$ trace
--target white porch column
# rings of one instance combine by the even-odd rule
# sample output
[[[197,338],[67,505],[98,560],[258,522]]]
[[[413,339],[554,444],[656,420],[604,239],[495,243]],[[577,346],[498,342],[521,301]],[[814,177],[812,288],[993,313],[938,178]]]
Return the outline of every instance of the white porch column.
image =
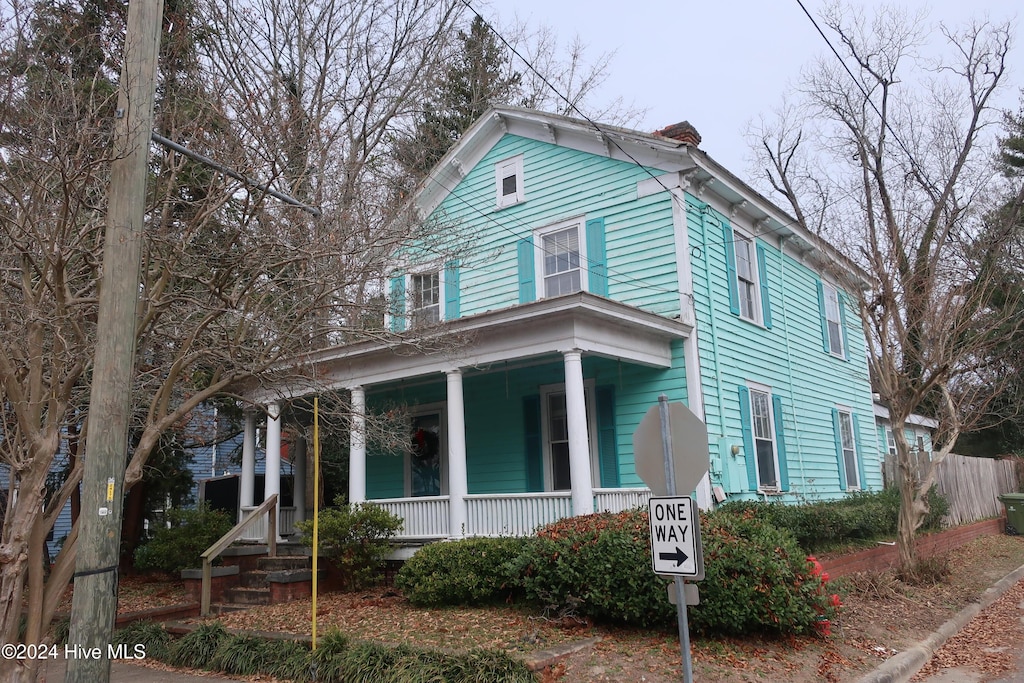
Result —
[[[466,536],[467,512],[466,497],[468,493],[466,454],[466,446],[464,402],[462,374],[459,369],[447,372],[447,434],[448,456],[449,535],[458,539]]]
[[[267,409],[268,414],[266,426],[266,459],[264,493],[264,501],[274,494],[280,494],[281,447],[281,431],[280,406],[277,402],[268,404]],[[273,513],[277,516],[279,522],[280,497]]]
[[[247,409],[244,414],[244,426],[242,452],[242,460],[239,487],[239,522],[244,514],[241,509],[254,506],[255,458],[256,424],[255,412]]]
[[[295,522],[305,521],[306,498],[307,450],[307,443],[305,434],[301,433],[297,436],[294,446],[292,455],[293,475],[293,505],[295,509]]]
[[[365,428],[365,393],[363,387],[351,387],[351,407],[352,413],[350,423],[349,503],[360,503],[366,501],[366,451]]]
[[[591,464],[581,354],[578,350],[564,351],[564,365],[569,454],[571,492],[574,516],[594,513]]]

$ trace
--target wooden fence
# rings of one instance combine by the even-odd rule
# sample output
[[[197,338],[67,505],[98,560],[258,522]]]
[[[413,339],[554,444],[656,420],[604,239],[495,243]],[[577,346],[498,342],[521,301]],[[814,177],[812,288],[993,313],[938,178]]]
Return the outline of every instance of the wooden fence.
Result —
[[[1016,459],[997,459],[950,454],[937,466],[936,483],[939,491],[949,501],[949,511],[945,522],[951,526],[966,524],[982,519],[1002,515],[1003,507],[997,496],[1004,493],[1017,491],[1019,483],[1017,468],[1024,466]],[[884,464],[887,482],[895,482],[895,464],[893,456],[887,455]],[[920,457],[918,464],[920,474],[928,464],[927,457]]]

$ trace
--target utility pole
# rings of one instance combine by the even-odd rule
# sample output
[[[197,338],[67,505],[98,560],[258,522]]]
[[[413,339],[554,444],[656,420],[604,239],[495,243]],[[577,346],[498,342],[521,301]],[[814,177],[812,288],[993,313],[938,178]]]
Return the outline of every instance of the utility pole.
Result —
[[[156,72],[162,25],[163,0],[129,0],[114,140],[116,157],[112,164],[98,318],[97,339],[90,396],[88,434],[82,488],[82,502],[69,645],[82,655],[68,659],[65,683],[108,683],[110,676],[108,649],[115,621],[124,475],[126,463],[134,363],[140,266],[142,257],[148,151],[152,128]]]

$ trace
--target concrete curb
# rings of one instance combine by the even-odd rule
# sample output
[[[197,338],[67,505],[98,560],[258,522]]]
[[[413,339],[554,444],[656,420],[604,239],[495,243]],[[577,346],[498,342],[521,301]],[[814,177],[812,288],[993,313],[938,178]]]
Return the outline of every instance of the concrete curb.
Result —
[[[968,622],[1012,587],[1024,577],[1024,564],[986,590],[975,603],[969,605],[942,625],[926,639],[887,660],[871,673],[860,679],[856,683],[905,683],[928,662],[937,649],[966,626]]]

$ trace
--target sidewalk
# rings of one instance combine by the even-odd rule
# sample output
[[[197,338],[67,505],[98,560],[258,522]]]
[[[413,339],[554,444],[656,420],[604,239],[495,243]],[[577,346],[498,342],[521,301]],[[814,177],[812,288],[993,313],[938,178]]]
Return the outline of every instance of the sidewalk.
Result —
[[[220,681],[237,681],[238,679],[228,678],[214,674],[195,675],[181,671],[157,669],[144,666],[126,661],[114,661],[112,665],[110,683],[208,683]],[[64,683],[66,667],[66,660],[53,660],[41,669],[43,683]]]

